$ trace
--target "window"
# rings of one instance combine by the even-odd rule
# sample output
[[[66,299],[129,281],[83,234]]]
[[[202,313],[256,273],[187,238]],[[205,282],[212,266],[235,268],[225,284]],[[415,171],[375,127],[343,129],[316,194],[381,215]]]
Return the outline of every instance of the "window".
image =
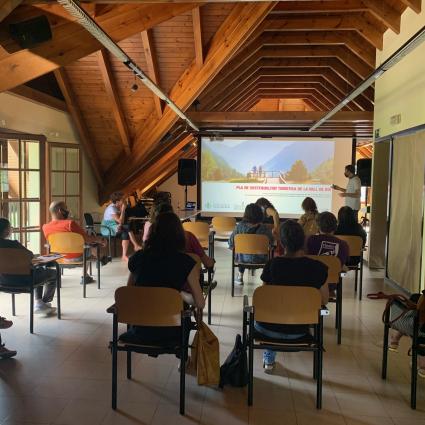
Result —
[[[0,137],[0,200],[1,216],[8,218],[11,223],[13,230],[12,238],[18,240],[29,249],[35,253],[41,253],[41,245],[40,226],[44,219],[43,208],[41,208],[43,198],[41,169],[42,159],[42,150],[43,142],[36,140],[27,140],[16,137],[8,139]]]
[[[54,144],[50,144],[49,159],[50,157],[50,190],[49,203],[56,200],[65,201],[70,211],[71,216],[74,220],[79,221],[81,217],[81,158],[80,149],[74,145]]]

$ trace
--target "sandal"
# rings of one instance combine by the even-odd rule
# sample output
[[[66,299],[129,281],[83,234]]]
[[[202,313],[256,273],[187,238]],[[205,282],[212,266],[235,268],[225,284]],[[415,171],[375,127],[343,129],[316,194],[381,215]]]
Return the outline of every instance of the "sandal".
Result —
[[[424,379],[425,379],[425,368],[418,368],[417,372],[419,377],[420,377]]]
[[[390,342],[388,346],[388,349],[389,351],[397,353],[398,351],[399,346],[399,342]]]

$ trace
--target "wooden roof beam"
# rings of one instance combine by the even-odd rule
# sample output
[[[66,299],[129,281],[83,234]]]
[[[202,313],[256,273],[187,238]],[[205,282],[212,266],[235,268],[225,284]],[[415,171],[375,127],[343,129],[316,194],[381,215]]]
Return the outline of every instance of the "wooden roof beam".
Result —
[[[73,120],[75,126],[80,137],[80,142],[90,164],[94,175],[99,186],[103,184],[103,181],[99,164],[99,159],[82,114],[72,90],[72,89],[65,71],[62,67],[54,71],[54,74],[63,95],[69,112]]]
[[[203,46],[202,33],[202,29],[201,20],[200,9],[199,7],[192,10],[192,14],[193,28],[194,35],[195,57],[197,66],[200,68],[203,66],[204,60]]]
[[[110,104],[122,143],[124,152],[128,155],[131,153],[131,143],[127,125],[120,101],[116,85],[107,53],[103,48],[98,53],[98,62],[100,71],[105,89],[110,101]]]
[[[321,15],[319,14],[311,16],[293,16],[289,15],[279,19],[275,15],[265,21],[265,31],[276,31],[325,30],[355,30],[368,41],[377,48],[382,50],[383,46],[383,33],[384,31],[372,16],[366,13],[359,14],[335,15]]]
[[[68,111],[65,101],[59,99],[55,97],[49,95],[25,85],[21,85],[9,91],[11,93],[18,96],[23,98],[28,99],[36,103],[56,109],[64,112]]]
[[[74,22],[64,21],[53,33],[52,40],[39,44],[33,48],[20,50],[0,59],[0,75],[8,77],[0,79],[0,92],[8,90],[74,61],[97,51],[102,47],[98,41],[80,25]],[[120,41],[154,26],[175,16],[197,7],[197,3],[166,4],[143,4],[137,5],[121,4],[114,6],[95,20],[109,36],[116,41]]]
[[[145,57],[147,65],[147,71],[148,75],[154,83],[158,85],[160,84],[157,57],[153,41],[153,37],[152,30],[148,29],[149,30],[142,31],[141,35]],[[162,118],[163,108],[163,102],[157,95],[153,94],[154,103],[156,111],[158,118]]]
[[[22,3],[22,0],[0,0],[0,22],[4,20],[12,11]]]
[[[169,96],[182,110],[186,110],[195,100],[207,85],[217,74],[224,65],[249,37],[255,29],[263,20],[274,6],[275,2],[263,2],[259,3],[237,3],[211,40],[208,52],[205,56],[204,65],[199,70],[194,59],[171,90]],[[178,119],[174,112],[166,108],[161,118],[157,119],[155,114],[150,115],[148,125],[140,128],[133,147],[131,162],[117,166],[117,173],[109,176],[108,183],[105,188],[108,193],[118,184],[140,167],[143,160],[156,143],[160,140]]]
[[[421,4],[422,4],[421,0],[401,0],[403,4],[415,11],[416,13],[420,13],[421,11]]]

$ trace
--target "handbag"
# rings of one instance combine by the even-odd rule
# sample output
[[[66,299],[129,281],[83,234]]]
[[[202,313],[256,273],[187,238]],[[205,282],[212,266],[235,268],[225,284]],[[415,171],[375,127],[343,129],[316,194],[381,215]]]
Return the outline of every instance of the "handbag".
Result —
[[[246,348],[242,342],[242,339],[239,333],[236,337],[234,346],[231,352],[220,369],[220,380],[219,387],[223,388],[225,384],[235,387],[245,387],[248,383],[248,366]]]
[[[191,367],[196,371],[198,385],[218,385],[220,380],[219,344],[218,339],[208,326],[203,322],[199,320],[198,328],[193,341],[191,351]]]

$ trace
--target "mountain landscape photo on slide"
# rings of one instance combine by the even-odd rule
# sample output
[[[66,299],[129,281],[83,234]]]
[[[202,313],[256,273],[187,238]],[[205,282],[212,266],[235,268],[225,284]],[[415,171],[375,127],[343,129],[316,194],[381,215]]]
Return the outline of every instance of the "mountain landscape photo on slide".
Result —
[[[332,184],[333,177],[334,141],[266,141],[246,140],[244,141],[202,142],[202,181],[245,182],[278,183],[319,184]]]

